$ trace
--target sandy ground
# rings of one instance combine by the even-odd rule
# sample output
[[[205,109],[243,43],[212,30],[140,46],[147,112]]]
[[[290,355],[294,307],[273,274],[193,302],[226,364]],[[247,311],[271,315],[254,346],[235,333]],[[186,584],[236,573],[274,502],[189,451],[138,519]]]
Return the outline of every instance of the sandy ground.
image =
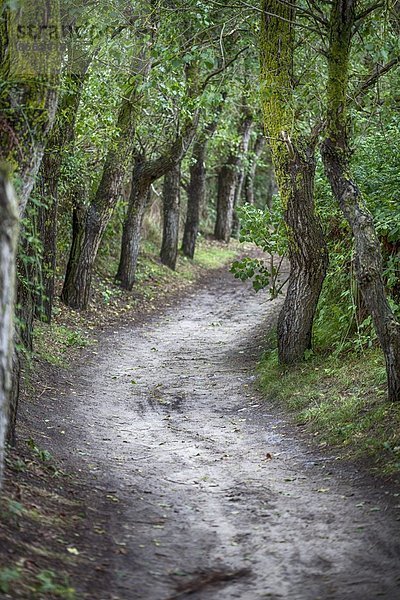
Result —
[[[99,545],[109,544],[102,566],[86,574],[81,597],[97,600],[170,600],[178,598],[229,600],[234,599],[341,600],[400,599],[400,511],[384,489],[352,468],[342,467],[334,456],[320,456],[297,438],[296,430],[263,401],[254,386],[254,369],[265,334],[274,326],[282,300],[269,301],[223,272],[172,306],[165,305],[162,315],[138,326],[127,326],[107,335],[76,374],[60,409],[47,427],[61,455],[82,472],[82,480],[95,491],[104,514],[103,531],[98,531]],[[94,581],[105,591],[90,591]]]

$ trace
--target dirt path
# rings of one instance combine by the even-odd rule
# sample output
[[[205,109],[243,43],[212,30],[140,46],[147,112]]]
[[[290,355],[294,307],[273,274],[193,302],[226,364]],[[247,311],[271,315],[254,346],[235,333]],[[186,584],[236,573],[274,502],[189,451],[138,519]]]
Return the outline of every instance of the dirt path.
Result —
[[[264,404],[253,387],[253,369],[263,335],[275,322],[281,301],[267,302],[227,274],[223,274],[167,310],[159,319],[145,325],[118,331],[104,339],[97,354],[79,372],[66,404],[74,410],[68,419],[60,414],[53,421],[69,460],[80,460],[83,475],[88,470],[101,500],[108,509],[103,535],[110,538],[109,559],[105,566],[109,589],[86,596],[95,600],[163,600],[179,598],[230,600],[286,599],[304,600],[400,598],[400,524],[383,491],[348,470],[341,471],[333,457],[318,457],[293,438],[291,430]]]

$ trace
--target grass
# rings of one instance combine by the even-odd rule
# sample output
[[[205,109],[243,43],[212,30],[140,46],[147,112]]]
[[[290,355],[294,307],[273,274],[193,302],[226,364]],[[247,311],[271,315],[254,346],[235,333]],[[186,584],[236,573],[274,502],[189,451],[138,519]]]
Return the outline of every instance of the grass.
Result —
[[[232,245],[228,246],[220,245],[211,245],[204,242],[200,245],[196,251],[194,259],[194,263],[205,269],[214,269],[229,261],[234,259],[238,252],[238,247],[232,240]]]
[[[62,598],[69,600],[75,600],[76,594],[69,582],[69,573],[72,568],[80,573],[81,565],[81,557],[72,556],[67,550],[67,540],[75,541],[70,531],[75,532],[77,523],[76,512],[83,509],[81,503],[74,498],[71,501],[70,480],[55,473],[61,473],[53,463],[49,453],[38,448],[31,438],[20,447],[19,453],[15,450],[9,449],[7,460],[7,474],[0,499],[0,516],[2,525],[0,531],[0,546],[2,550],[0,560],[0,597],[5,599],[38,600]],[[50,489],[49,481],[54,488]],[[48,485],[43,485],[47,479]]]
[[[0,567],[0,592],[6,595],[5,597],[10,599],[15,597],[14,593],[17,588],[19,593],[25,594],[33,600],[40,600],[44,598],[63,598],[67,600],[76,600],[76,595],[75,591],[68,583],[68,579],[64,576],[60,582],[60,576],[50,570],[43,570],[33,576],[19,564],[11,567]]]
[[[370,349],[359,355],[349,354],[338,356],[332,355],[311,356],[308,360],[295,368],[284,369],[278,365],[276,350],[266,353],[259,365],[259,384],[266,398],[289,410],[297,423],[304,424],[315,440],[322,447],[330,447],[338,450],[340,455],[347,458],[367,459],[370,470],[382,474],[394,474],[400,472],[400,405],[387,402],[386,397],[386,376],[383,356],[378,349]]]
[[[80,327],[69,327],[65,325],[56,323],[56,322],[51,325],[41,322],[37,322],[34,329],[34,341],[35,353],[45,361],[55,366],[65,366],[70,349],[82,349],[90,343],[88,336]]]

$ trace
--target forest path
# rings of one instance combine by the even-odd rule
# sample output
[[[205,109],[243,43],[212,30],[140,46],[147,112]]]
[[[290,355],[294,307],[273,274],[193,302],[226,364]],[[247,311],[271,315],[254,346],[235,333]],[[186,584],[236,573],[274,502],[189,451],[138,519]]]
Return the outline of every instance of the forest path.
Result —
[[[349,469],[342,469],[332,457],[318,457],[293,436],[293,428],[282,421],[253,388],[254,368],[265,333],[275,324],[281,301],[268,302],[224,271],[148,323],[122,329],[104,337],[94,358],[78,371],[70,399],[74,413],[64,423],[66,436],[77,436],[66,444],[71,457],[77,454],[94,480],[98,496],[107,508],[103,538],[110,540],[105,576],[109,589],[84,596],[96,600],[165,600],[175,598],[241,600],[275,599],[304,600],[400,598],[399,542],[400,524],[387,504],[385,493]],[[101,569],[94,577],[102,578]]]

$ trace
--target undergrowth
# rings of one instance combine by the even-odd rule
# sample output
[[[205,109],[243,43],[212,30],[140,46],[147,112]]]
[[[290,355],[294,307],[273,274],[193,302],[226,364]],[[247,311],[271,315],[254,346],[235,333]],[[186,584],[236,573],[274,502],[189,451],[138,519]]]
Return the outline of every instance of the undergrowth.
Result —
[[[298,424],[303,424],[312,435],[320,447],[329,447],[337,449],[340,455],[347,458],[368,459],[369,466],[372,471],[383,474],[400,473],[400,405],[386,401],[386,374],[383,355],[377,348],[370,348],[359,354],[352,353],[311,355],[308,360],[294,368],[285,369],[278,365],[276,350],[267,352],[259,363],[259,384],[267,399],[289,410]]]

